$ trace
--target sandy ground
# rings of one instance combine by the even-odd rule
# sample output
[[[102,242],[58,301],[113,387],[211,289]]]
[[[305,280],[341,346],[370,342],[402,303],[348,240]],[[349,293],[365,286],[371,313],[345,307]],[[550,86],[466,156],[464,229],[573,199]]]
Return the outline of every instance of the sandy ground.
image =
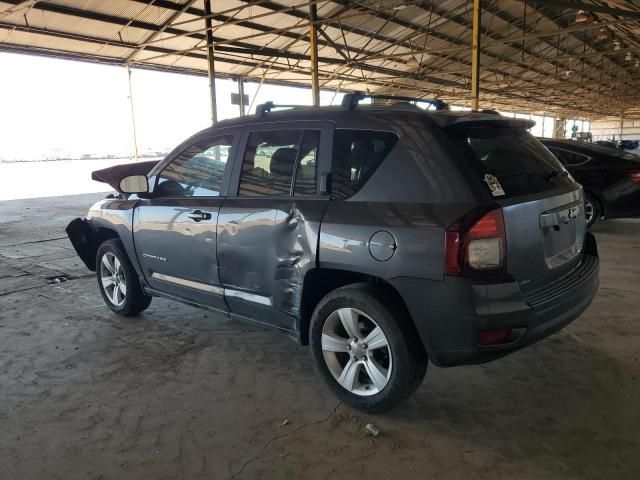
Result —
[[[602,287],[592,307],[570,327],[538,344],[499,361],[487,365],[447,369],[429,368],[425,383],[408,402],[388,415],[370,417],[354,411],[336,401],[314,372],[309,352],[282,334],[158,298],[141,317],[133,319],[117,318],[103,305],[93,275],[78,261],[62,230],[70,218],[83,214],[98,195],[83,196],[0,202],[0,479],[169,479],[336,478],[505,479],[638,479],[640,468],[640,221],[609,221],[596,228],[602,262]],[[364,436],[363,427],[371,421],[383,431],[378,439]],[[47,283],[64,274],[67,282]]]

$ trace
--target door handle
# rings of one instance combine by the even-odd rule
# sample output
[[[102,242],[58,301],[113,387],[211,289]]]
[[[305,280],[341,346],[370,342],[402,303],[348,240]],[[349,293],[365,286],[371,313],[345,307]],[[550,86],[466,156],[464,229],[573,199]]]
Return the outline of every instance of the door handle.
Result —
[[[203,220],[210,220],[211,218],[211,214],[206,212],[202,212],[201,210],[195,210],[195,211],[188,215],[188,217],[196,222],[199,222]]]

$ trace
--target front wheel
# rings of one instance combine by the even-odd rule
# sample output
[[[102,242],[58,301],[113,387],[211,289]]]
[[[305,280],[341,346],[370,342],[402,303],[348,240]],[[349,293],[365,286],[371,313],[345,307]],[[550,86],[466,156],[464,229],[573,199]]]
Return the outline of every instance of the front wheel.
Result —
[[[320,301],[314,312],[311,322],[311,339],[313,356],[317,367],[330,387],[341,400],[354,407],[372,413],[384,412],[405,400],[421,383],[426,372],[427,357],[415,334],[410,327],[409,320],[403,310],[385,291],[366,284],[356,284],[340,288],[330,293]]]
[[[136,315],[146,309],[150,304],[152,297],[145,295],[140,285],[139,278],[127,256],[120,240],[113,239],[104,242],[98,249],[96,260],[96,270],[99,288],[103,298],[108,307],[114,312],[124,316],[131,316]]]

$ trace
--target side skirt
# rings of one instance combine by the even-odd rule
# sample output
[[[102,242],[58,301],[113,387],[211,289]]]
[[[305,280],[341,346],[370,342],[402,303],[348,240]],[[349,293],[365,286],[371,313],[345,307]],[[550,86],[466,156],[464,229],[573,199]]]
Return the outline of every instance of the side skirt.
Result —
[[[233,313],[227,310],[221,309],[198,303],[188,299],[176,296],[151,288],[148,286],[143,284],[143,290],[147,295],[164,297],[193,307],[217,312],[226,315],[229,319],[250,322],[269,329],[279,331],[286,334],[296,342],[296,343],[301,344],[300,336],[299,332],[282,328],[262,321],[256,318],[246,316]]]

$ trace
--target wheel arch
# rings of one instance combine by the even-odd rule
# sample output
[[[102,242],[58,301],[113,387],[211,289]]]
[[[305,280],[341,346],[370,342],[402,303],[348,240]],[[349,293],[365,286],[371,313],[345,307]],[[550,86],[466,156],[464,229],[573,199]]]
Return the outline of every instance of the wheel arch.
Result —
[[[116,238],[122,240],[116,230],[105,226],[95,224],[90,220],[78,218],[70,223],[66,229],[67,234],[78,255],[89,270],[96,271],[96,254],[101,244],[108,240]]]
[[[300,314],[298,328],[300,343],[304,345],[309,345],[309,330],[311,318],[315,308],[322,298],[332,291],[348,285],[363,283],[375,286],[397,307],[401,309],[409,324],[405,326],[413,330],[416,338],[421,339],[409,311],[402,297],[395,287],[381,277],[347,270],[322,268],[315,268],[308,271],[304,278],[300,309]],[[425,346],[420,339],[421,347],[426,352]]]

